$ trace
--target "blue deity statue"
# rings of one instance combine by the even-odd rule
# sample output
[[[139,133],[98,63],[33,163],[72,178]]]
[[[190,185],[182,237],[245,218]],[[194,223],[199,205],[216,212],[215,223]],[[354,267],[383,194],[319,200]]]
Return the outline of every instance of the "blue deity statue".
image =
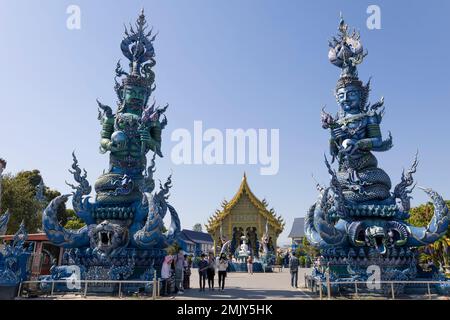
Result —
[[[359,202],[373,200],[384,200],[390,196],[391,181],[388,175],[381,169],[377,167],[377,160],[371,151],[386,151],[392,147],[392,138],[390,134],[387,140],[383,140],[380,127],[384,110],[382,109],[384,101],[383,97],[379,102],[372,105],[368,104],[368,100],[370,88],[370,81],[365,85],[359,80],[356,65],[362,63],[364,58],[367,54],[363,50],[358,33],[348,34],[348,27],[342,19],[339,28],[341,34],[330,43],[329,60],[333,64],[343,69],[336,86],[335,93],[336,100],[339,106],[339,111],[336,118],[322,110],[322,127],[330,130],[331,135],[330,142],[330,151],[333,161],[337,158],[339,163],[338,179],[342,186],[342,191],[346,200]]]
[[[154,102],[149,106],[149,99],[155,88],[154,81],[155,75],[151,68],[155,65],[153,42],[156,37],[148,30],[143,10],[138,18],[134,27],[125,28],[125,36],[120,45],[123,54],[129,61],[129,72],[123,71],[119,61],[115,71],[115,91],[118,99],[116,112],[113,114],[112,108],[98,101],[101,128],[100,153],[109,153],[109,168],[95,182],[95,202],[90,201],[90,195],[92,188],[87,179],[87,172],[80,169],[77,159],[73,153],[72,173],[78,185],[69,185],[74,189],[72,203],[77,215],[86,225],[78,230],[69,230],[59,225],[56,214],[59,205],[68,200],[69,195],[63,195],[54,199],[43,212],[43,228],[52,243],[66,248],[63,260],[64,264],[83,266],[82,277],[89,278],[124,279],[130,277],[136,268],[142,272],[155,268],[161,263],[165,253],[164,249],[176,241],[180,233],[180,222],[177,212],[168,202],[168,195],[171,184],[171,176],[154,194],[155,182],[153,178],[156,154],[162,158],[161,145],[161,133],[168,122],[164,114],[168,106],[156,107]],[[165,234],[163,219],[168,211],[171,216],[171,226]],[[57,278],[67,273],[59,267],[54,269],[53,277]],[[153,153],[153,158],[148,166],[146,154]]]
[[[416,274],[416,260],[414,248],[435,242],[446,233],[449,223],[449,215],[448,210],[441,196],[431,189],[424,189],[435,205],[434,215],[428,226],[420,228],[409,225],[405,220],[409,217],[410,201],[414,175],[418,163],[416,157],[411,168],[402,174],[401,181],[391,193],[391,180],[387,173],[379,167],[374,152],[388,151],[392,146],[392,137],[390,132],[387,139],[383,139],[380,126],[384,113],[383,98],[374,104],[368,104],[370,81],[364,84],[358,78],[357,65],[362,63],[367,54],[364,50],[357,32],[349,32],[347,25],[341,17],[339,28],[339,35],[331,40],[328,57],[331,63],[342,69],[335,91],[335,97],[339,107],[337,115],[333,116],[322,109],[321,119],[323,128],[330,131],[329,145],[332,163],[337,159],[338,169],[334,170],[326,158],[324,159],[331,177],[330,187],[318,186],[319,199],[310,209],[306,218],[305,233],[312,244],[320,248],[323,262],[329,266],[333,278],[338,280],[367,278],[367,267],[371,265],[380,266],[383,280],[402,280],[414,278]]]

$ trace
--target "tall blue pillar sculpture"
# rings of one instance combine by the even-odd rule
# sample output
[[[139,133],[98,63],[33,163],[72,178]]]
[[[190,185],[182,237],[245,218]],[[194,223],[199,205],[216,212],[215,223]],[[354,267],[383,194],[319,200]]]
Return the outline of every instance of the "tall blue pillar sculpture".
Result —
[[[362,63],[367,54],[361,43],[360,36],[356,31],[350,32],[342,17],[338,28],[339,34],[330,41],[328,57],[330,62],[342,70],[335,89],[335,95],[339,108],[337,115],[333,116],[323,110],[321,115],[322,127],[330,132],[329,146],[332,162],[337,162],[337,170],[333,169],[325,156],[325,162],[332,180],[328,187],[317,186],[320,192],[318,200],[308,211],[305,226],[305,233],[310,243],[321,249],[321,265],[328,267],[332,281],[366,280],[370,274],[370,266],[380,267],[380,280],[412,280],[417,276],[415,248],[433,243],[446,233],[449,225],[449,212],[441,196],[431,189],[424,189],[434,204],[434,215],[427,227],[418,228],[407,224],[410,207],[410,195],[414,185],[413,175],[416,171],[417,163],[417,156],[409,170],[403,172],[400,183],[391,192],[391,180],[387,173],[379,167],[374,152],[386,152],[392,147],[392,138],[390,132],[387,139],[382,138],[380,126],[384,113],[384,99],[369,105],[370,80],[364,85],[358,77],[357,66]],[[315,274],[325,280],[325,276],[317,268]]]
[[[87,172],[80,169],[77,158],[73,155],[72,173],[77,184],[73,185],[72,204],[77,215],[86,225],[78,230],[67,230],[59,224],[56,215],[58,206],[69,199],[69,195],[63,195],[54,199],[44,211],[42,220],[43,229],[52,243],[65,248],[62,266],[52,268],[52,278],[57,279],[68,276],[67,267],[79,266],[82,279],[122,280],[127,279],[148,279],[153,277],[154,270],[159,271],[165,253],[164,249],[176,241],[180,232],[180,222],[177,212],[168,202],[168,193],[171,186],[171,177],[154,193],[155,183],[153,178],[156,155],[162,158],[161,145],[161,133],[168,122],[164,114],[168,106],[156,107],[154,102],[149,106],[149,99],[155,88],[155,75],[151,68],[156,64],[153,43],[155,36],[148,29],[143,9],[134,26],[125,29],[125,35],[120,45],[123,54],[129,61],[129,71],[124,71],[118,61],[115,71],[115,90],[117,97],[117,108],[114,114],[112,108],[97,101],[101,126],[100,153],[109,153],[109,167],[97,180],[94,186],[96,194],[94,202],[90,199],[91,187],[87,179]],[[166,233],[163,220],[168,211],[171,216],[171,225]],[[148,165],[146,154],[152,151],[153,157]]]

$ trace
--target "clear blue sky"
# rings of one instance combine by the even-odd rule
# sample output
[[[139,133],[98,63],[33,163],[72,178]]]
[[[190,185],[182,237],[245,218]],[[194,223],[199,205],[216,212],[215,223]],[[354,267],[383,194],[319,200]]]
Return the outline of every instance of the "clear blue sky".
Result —
[[[230,199],[237,190],[244,170],[255,195],[266,199],[286,221],[286,227],[279,241],[285,242],[294,217],[302,216],[317,197],[312,174],[322,183],[329,181],[322,155],[327,151],[328,132],[320,127],[320,109],[325,103],[333,113],[337,108],[332,93],[339,71],[327,61],[327,41],[336,31],[340,10],[350,25],[360,29],[363,43],[370,53],[359,70],[363,81],[373,75],[371,102],[385,96],[386,113],[382,126],[383,134],[392,131],[395,147],[387,153],[378,154],[379,164],[390,174],[394,184],[399,180],[402,168],[409,165],[417,149],[420,153],[420,165],[416,177],[419,185],[431,187],[450,199],[449,104],[450,1],[242,1],[238,0],[218,1],[141,1],[36,1],[0,0],[1,66],[0,87],[1,95],[0,156],[8,160],[7,171],[12,172],[37,168],[41,171],[48,186],[64,192],[70,191],[63,181],[70,181],[71,151],[76,150],[81,166],[86,167],[91,184],[108,165],[108,157],[98,153],[100,127],[97,118],[96,98],[114,106],[113,75],[116,62],[122,56],[119,47],[125,23],[134,22],[141,7],[145,7],[148,21],[159,33],[155,45],[157,63],[155,99],[161,104],[169,103],[169,123],[163,135],[163,151],[166,157],[157,163],[157,176],[163,180],[172,170],[174,184],[170,201],[179,211],[183,227],[190,228],[197,222],[205,223],[224,198]],[[170,162],[170,151],[175,143],[170,141],[170,133],[179,127],[192,130],[194,120],[202,120],[205,128],[280,128],[280,171],[274,176],[259,176],[259,166],[243,165],[225,166],[175,165]],[[81,7],[81,30],[70,31],[66,27],[66,9],[71,3]],[[381,30],[368,30],[366,8],[370,3],[381,6]],[[415,190],[413,205],[427,200],[420,190]]]

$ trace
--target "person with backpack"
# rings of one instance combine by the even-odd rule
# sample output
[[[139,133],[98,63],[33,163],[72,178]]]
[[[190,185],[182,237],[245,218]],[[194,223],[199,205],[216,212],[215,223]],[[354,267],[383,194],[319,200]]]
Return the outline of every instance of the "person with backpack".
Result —
[[[293,252],[291,257],[289,261],[289,266],[291,277],[291,286],[297,288],[298,286],[298,275],[299,261],[294,252]]]

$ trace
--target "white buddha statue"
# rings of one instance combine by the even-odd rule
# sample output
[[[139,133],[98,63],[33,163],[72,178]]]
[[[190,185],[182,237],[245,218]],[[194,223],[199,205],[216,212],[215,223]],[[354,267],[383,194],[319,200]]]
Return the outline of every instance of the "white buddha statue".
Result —
[[[247,257],[250,253],[250,251],[248,249],[248,245],[246,243],[246,238],[244,235],[242,238],[241,236],[242,242],[241,246],[240,244],[240,249],[238,253],[238,254],[240,258]]]

